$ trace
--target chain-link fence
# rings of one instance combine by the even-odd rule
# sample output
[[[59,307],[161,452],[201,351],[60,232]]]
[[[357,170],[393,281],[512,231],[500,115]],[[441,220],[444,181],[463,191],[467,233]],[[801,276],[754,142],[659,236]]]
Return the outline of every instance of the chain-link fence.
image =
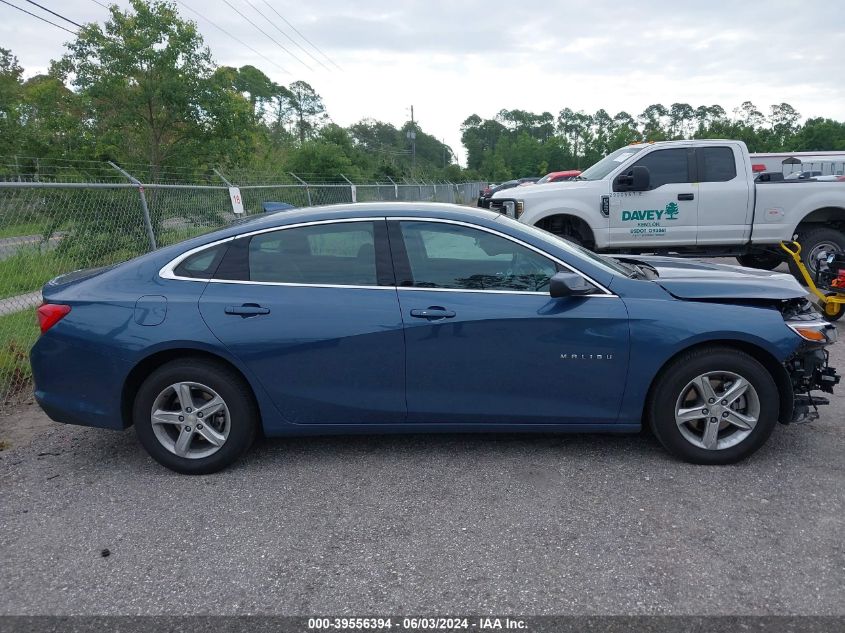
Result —
[[[0,218],[0,408],[30,394],[31,378],[27,353],[39,334],[34,310],[41,301],[40,288],[52,277],[78,269],[115,263],[226,225],[239,216],[234,213],[229,181],[215,170],[215,178],[197,179],[204,184],[175,184],[169,181],[143,185],[127,173],[110,166],[101,172],[106,175],[117,173],[120,179],[97,178],[98,182],[56,182],[75,180],[62,174],[44,174],[10,177],[10,173],[0,173]],[[252,184],[238,187],[245,215],[263,214],[266,202],[288,203],[296,207],[368,201],[433,201],[472,205],[484,183],[413,182],[365,183],[340,182],[311,184],[293,174],[282,184]]]

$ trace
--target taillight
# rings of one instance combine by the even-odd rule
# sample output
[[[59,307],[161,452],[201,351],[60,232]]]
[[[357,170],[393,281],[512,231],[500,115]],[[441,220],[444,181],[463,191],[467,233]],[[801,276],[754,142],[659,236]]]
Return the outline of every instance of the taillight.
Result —
[[[37,313],[40,329],[42,334],[46,332],[71,311],[71,307],[67,305],[45,303],[37,309]]]

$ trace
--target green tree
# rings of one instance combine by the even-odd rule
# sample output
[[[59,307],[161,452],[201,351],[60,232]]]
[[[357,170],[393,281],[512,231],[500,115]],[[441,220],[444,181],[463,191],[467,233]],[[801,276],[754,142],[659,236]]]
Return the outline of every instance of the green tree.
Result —
[[[347,131],[333,123],[324,127],[314,138],[308,139],[294,152],[290,156],[286,165],[286,169],[306,178],[313,179],[339,180],[341,173],[350,179],[363,178],[362,170],[355,163],[355,152],[352,140]]]
[[[290,102],[294,117],[296,129],[300,143],[304,143],[307,137],[311,136],[327,118],[325,107],[320,95],[305,81],[296,81],[289,85]]]
[[[669,120],[669,127],[668,134],[670,138],[676,139],[687,138],[692,132],[695,116],[695,111],[693,107],[686,103],[673,103],[670,107],[668,112]]]
[[[17,59],[10,50],[0,47],[0,148],[3,154],[11,154],[16,152],[20,144],[22,133],[21,110],[23,89],[22,84],[23,70]]]
[[[90,109],[88,115],[97,132],[99,154],[120,159],[142,161],[153,165],[153,171],[166,164],[189,164],[200,159],[215,160],[247,145],[254,128],[249,102],[214,75],[214,67],[210,53],[193,23],[180,18],[174,4],[161,1],[130,0],[131,9],[123,13],[117,5],[111,5],[109,18],[103,26],[92,24],[84,26],[57,67],[69,78]]]
[[[834,151],[845,150],[845,123],[821,117],[808,119],[794,137],[794,151]]]
[[[770,110],[769,121],[771,128],[773,145],[772,150],[786,150],[793,140],[795,135],[799,128],[800,114],[790,105],[786,103],[771,105]]]
[[[665,107],[661,104],[651,104],[639,116],[639,120],[642,126],[642,132],[644,140],[651,141],[666,140],[670,137],[667,131],[667,121],[669,113]]]
[[[43,158],[59,158],[67,156],[90,156],[94,141],[90,128],[86,123],[84,102],[82,98],[67,87],[59,78],[49,74],[35,76],[27,80],[22,87],[22,97],[21,110],[26,123],[21,148],[27,155]]]

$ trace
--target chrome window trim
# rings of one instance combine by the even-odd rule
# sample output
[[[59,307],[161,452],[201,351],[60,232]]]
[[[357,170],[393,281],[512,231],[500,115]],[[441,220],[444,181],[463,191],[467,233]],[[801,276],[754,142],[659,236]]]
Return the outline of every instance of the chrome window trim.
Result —
[[[257,282],[242,280],[222,280],[207,278],[182,277],[175,274],[174,269],[186,259],[196,253],[211,247],[237,239],[275,231],[314,225],[352,222],[377,221],[384,221],[385,217],[367,217],[365,218],[345,218],[341,219],[335,218],[323,220],[304,222],[281,226],[276,226],[247,232],[202,245],[186,252],[172,260],[159,270],[159,277],[164,279],[201,282],[252,284],[265,285],[283,285],[329,287],[354,287],[341,285],[303,284],[284,282]],[[390,286],[354,286],[361,288],[393,288]]]
[[[602,294],[582,295],[586,298],[613,298],[618,296],[586,274],[547,252],[512,236],[490,228],[464,221],[427,217],[413,217],[407,216],[383,217],[339,218],[311,221],[260,229],[225,238],[196,247],[176,257],[160,269],[158,275],[163,279],[193,282],[272,286],[362,289],[477,293],[524,295],[537,295],[548,296],[548,292],[508,290],[496,290],[394,286],[323,284],[309,284],[289,282],[273,282],[185,277],[177,276],[173,270],[187,258],[203,250],[237,239],[277,231],[316,225],[355,222],[396,221],[411,221],[459,225],[493,234],[536,252],[572,272],[579,275],[604,293]]]

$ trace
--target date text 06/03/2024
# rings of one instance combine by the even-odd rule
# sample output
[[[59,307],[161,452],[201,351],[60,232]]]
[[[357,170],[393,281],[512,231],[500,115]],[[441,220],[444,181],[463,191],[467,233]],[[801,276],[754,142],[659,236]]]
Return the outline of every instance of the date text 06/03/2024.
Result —
[[[437,617],[404,617],[400,619],[373,617],[346,617],[340,618],[317,617],[308,619],[307,630],[390,630],[395,627],[402,630],[444,631],[455,630],[518,630],[525,631],[527,627],[526,621],[522,619],[506,617],[481,617],[475,618],[459,617],[455,618]]]

